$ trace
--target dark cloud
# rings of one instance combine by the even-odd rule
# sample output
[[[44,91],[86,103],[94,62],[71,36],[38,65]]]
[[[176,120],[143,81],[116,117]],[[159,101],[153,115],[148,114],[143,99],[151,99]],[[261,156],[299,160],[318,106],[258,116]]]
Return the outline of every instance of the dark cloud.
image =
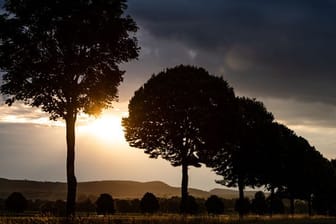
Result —
[[[336,104],[336,92],[334,88],[336,68],[334,61],[336,57],[336,12],[336,2],[331,0],[311,1],[300,0],[292,1],[242,0],[238,1],[228,0],[215,0],[203,1],[199,0],[143,1],[129,0],[129,12],[136,20],[140,26],[156,39],[164,41],[178,42],[198,52],[194,62],[206,65],[213,72],[221,73],[239,90],[258,96],[289,97],[300,100],[309,101],[318,101],[331,104]],[[166,61],[170,58],[160,57],[162,61]],[[178,53],[175,58],[181,58]]]

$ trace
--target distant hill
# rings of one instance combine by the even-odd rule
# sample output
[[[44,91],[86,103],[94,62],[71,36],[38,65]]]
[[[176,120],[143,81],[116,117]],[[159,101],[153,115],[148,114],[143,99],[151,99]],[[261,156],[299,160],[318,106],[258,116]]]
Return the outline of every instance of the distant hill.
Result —
[[[82,182],[78,183],[78,192],[77,194],[79,198],[90,197],[96,197],[103,193],[109,193],[115,198],[140,198],[147,192],[152,192],[157,196],[167,198],[175,196],[180,196],[180,187],[173,187],[159,181],[147,182],[125,181],[93,181],[91,182]],[[27,198],[31,199],[54,200],[62,199],[63,201],[66,197],[66,183],[58,182],[45,182],[25,180],[12,180],[0,178],[0,198],[6,198],[11,193],[15,191],[22,192]],[[213,194],[215,194],[221,197],[229,199],[233,198],[237,198],[238,194],[236,190],[218,189],[214,189],[209,192],[193,188],[189,188],[189,193],[195,197],[206,198]],[[247,192],[246,196],[254,195],[255,192]]]

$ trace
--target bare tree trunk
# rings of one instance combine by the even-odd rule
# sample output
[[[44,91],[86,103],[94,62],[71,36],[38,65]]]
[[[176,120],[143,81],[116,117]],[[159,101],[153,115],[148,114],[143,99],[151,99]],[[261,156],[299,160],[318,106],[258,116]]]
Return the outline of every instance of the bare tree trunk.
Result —
[[[270,217],[274,216],[273,215],[274,200],[274,188],[272,185],[271,189],[270,200]]]
[[[245,198],[244,194],[244,190],[245,186],[242,180],[239,179],[238,181],[239,195],[239,200],[238,198],[239,202],[238,201],[239,205],[240,203],[238,211],[240,219],[241,218],[243,218],[245,211],[244,212],[245,208],[244,198]]]
[[[181,196],[181,213],[187,213],[188,209],[188,165],[184,163],[182,165],[182,179]]]
[[[74,114],[68,114],[68,116],[66,119],[66,130],[67,152],[67,160],[66,164],[67,180],[67,194],[66,213],[67,217],[69,217],[75,215],[75,207],[76,195],[77,181],[75,175],[75,129],[76,115]]]
[[[310,216],[314,215],[312,213],[312,197],[313,196],[309,195],[308,202],[308,215]]]
[[[291,193],[290,198],[290,212],[292,216],[293,218],[295,213],[295,211],[294,198]]]

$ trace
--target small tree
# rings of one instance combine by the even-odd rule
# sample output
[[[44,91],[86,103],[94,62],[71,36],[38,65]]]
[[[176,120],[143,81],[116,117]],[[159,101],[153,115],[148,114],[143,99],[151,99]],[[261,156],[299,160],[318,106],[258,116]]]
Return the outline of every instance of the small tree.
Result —
[[[267,208],[265,194],[261,191],[257,191],[259,192],[256,192],[253,200],[252,201],[252,206],[251,204],[252,210],[253,212],[259,215],[264,215],[266,211]]]
[[[153,213],[158,211],[160,206],[158,200],[154,194],[152,193],[147,192],[142,198],[140,202],[140,207],[142,212],[145,213]]]
[[[38,107],[50,114],[50,119],[55,120],[60,118],[64,120],[66,125],[67,161],[66,165],[68,190],[67,201],[67,215],[73,215],[75,211],[75,204],[77,183],[75,175],[75,125],[78,114],[82,112],[97,116],[103,108],[110,107],[117,98],[117,88],[122,80],[124,72],[118,68],[119,64],[138,57],[137,40],[129,35],[137,31],[137,26],[130,16],[122,16],[127,7],[126,0],[102,0],[98,1],[86,0],[65,0],[51,1],[31,0],[27,1],[5,0],[4,8],[6,13],[0,15],[0,71],[4,72],[1,93],[7,96],[6,104],[11,105],[17,100],[33,107]]]
[[[212,148],[212,135],[220,124],[222,133],[224,133],[225,128],[219,120],[223,118],[223,120],[230,121],[231,117],[227,114],[231,110],[234,99],[233,89],[229,87],[228,83],[221,78],[209,75],[207,71],[202,68],[181,65],[162,72],[157,75],[153,75],[147,83],[136,91],[129,104],[129,117],[123,119],[123,125],[125,128],[125,136],[130,146],[140,148],[152,158],[158,158],[159,156],[171,162],[172,166],[182,166],[181,207],[182,214],[187,211],[188,185],[188,170],[189,166],[200,167],[206,155]],[[226,139],[222,136],[222,140]]]
[[[115,212],[114,201],[111,195],[106,193],[100,195],[96,202],[97,212],[97,214],[104,214],[102,215],[110,214],[114,214]]]
[[[224,213],[224,204],[222,200],[217,196],[216,195],[212,195],[206,200],[205,205],[206,209],[209,214],[216,214],[216,215]]]
[[[25,197],[19,192],[13,192],[13,193],[9,195],[7,199],[5,201],[5,206],[8,211],[20,213],[24,212],[24,211],[27,207],[27,201]]]

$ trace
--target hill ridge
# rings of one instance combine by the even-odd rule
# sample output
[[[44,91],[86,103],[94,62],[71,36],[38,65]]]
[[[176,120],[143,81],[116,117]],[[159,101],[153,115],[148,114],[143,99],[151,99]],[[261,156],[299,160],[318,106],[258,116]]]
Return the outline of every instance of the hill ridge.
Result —
[[[171,186],[164,182],[156,180],[152,181],[144,181],[144,182],[129,180],[99,180],[95,181],[88,181],[78,182],[78,198],[92,197],[94,198],[98,196],[102,193],[109,193],[115,198],[123,199],[127,198],[128,199],[140,198],[147,192],[152,192],[158,197],[167,198],[175,196],[180,196],[180,187]],[[66,183],[57,181],[54,182],[50,181],[22,180],[15,180],[3,178],[0,178],[0,198],[6,198],[11,193],[15,191],[22,192],[28,199],[55,200],[59,200],[57,199],[65,200],[66,196]],[[238,194],[236,190],[216,188],[209,191],[206,191],[195,188],[189,188],[189,193],[195,197],[202,198],[206,198],[213,194],[214,194],[227,199],[237,198]],[[253,195],[246,191],[246,196],[249,197]]]

